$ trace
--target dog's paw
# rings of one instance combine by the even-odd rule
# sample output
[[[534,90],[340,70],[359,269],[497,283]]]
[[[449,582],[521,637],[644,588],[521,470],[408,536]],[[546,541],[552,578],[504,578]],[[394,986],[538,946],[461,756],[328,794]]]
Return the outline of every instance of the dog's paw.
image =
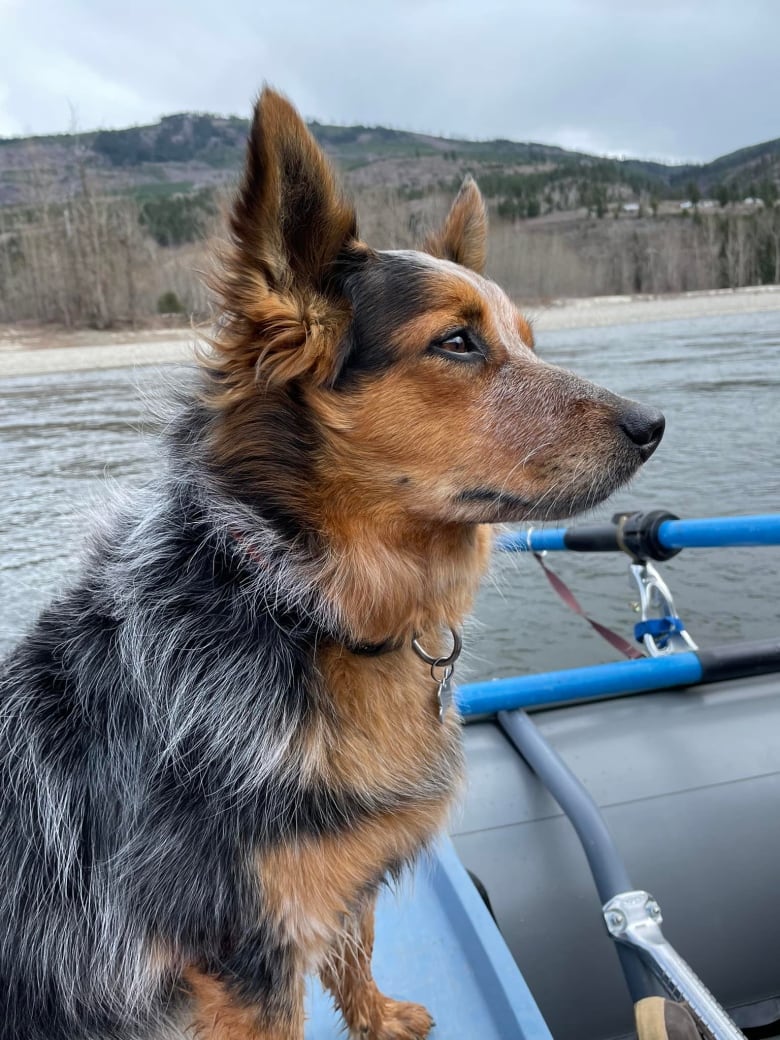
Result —
[[[384,997],[380,1006],[379,1024],[374,1027],[367,1026],[359,1030],[355,1035],[356,1040],[426,1040],[435,1023],[424,1007],[414,1003],[397,1001]]]

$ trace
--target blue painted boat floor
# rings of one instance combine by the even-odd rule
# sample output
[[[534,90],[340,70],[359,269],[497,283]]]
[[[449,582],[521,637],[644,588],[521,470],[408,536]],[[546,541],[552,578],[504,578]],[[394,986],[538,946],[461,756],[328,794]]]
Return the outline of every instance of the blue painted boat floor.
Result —
[[[387,996],[424,1004],[436,1023],[430,1040],[493,1040],[551,1040],[551,1036],[526,985],[493,920],[456,855],[449,840],[437,848],[434,855],[420,863],[414,873],[394,890],[384,890],[377,907],[374,973],[378,986]],[[306,1040],[344,1040],[346,1028],[317,981],[311,980],[308,986]]]

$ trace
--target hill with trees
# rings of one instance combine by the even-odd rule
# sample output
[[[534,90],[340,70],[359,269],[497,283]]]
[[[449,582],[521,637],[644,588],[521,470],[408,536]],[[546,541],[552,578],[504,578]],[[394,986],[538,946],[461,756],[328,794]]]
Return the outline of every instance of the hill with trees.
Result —
[[[688,199],[693,185],[702,197],[737,199],[762,196],[769,186],[780,187],[780,138],[736,151],[705,164],[669,165],[650,161],[599,157],[543,144],[504,140],[476,141],[451,139],[381,127],[327,125],[314,122],[309,128],[344,173],[346,180],[360,187],[388,185],[409,193],[445,189],[468,172],[475,173],[485,193],[497,200],[525,200],[525,209],[563,211],[620,199]],[[0,205],[24,204],[30,169],[45,170],[54,181],[54,194],[65,195],[77,184],[81,168],[86,165],[104,191],[130,190],[145,195],[181,194],[230,182],[240,168],[248,125],[247,120],[196,113],[169,115],[152,125],[46,137],[0,138]]]
[[[600,157],[533,142],[458,140],[376,126],[333,126],[314,122],[310,129],[337,165],[356,200],[364,236],[376,246],[410,246],[443,211],[467,172],[475,176],[491,208],[491,270],[518,298],[636,292],[662,292],[780,282],[780,138],[744,148],[704,164],[667,164],[636,159]],[[196,273],[206,266],[203,239],[219,230],[219,212],[241,169],[248,121],[202,113],[180,113],[148,126],[41,137],[0,139],[0,320],[51,320],[102,325],[143,320],[158,310],[177,310],[196,316],[207,313],[207,298]]]

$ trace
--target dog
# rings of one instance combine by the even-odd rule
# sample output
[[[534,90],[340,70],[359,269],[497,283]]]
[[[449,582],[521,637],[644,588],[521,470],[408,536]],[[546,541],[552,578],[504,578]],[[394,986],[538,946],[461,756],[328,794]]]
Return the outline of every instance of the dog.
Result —
[[[663,416],[539,360],[530,326],[498,286],[485,278],[486,208],[475,182],[467,178],[441,228],[417,251],[376,251],[359,240],[355,215],[323,154],[289,101],[267,88],[258,100],[215,286],[221,308],[211,344],[166,431],[167,465],[157,479],[101,520],[87,546],[81,577],[43,613],[2,667],[0,730],[0,1040],[140,1040],[185,1019],[198,1040],[302,1040],[304,973],[318,972],[355,1038],[409,1040],[428,1036],[433,1022],[424,1007],[383,997],[372,980],[373,905],[382,880],[400,873],[442,830],[463,779],[458,710],[441,697],[443,677],[422,658],[447,659],[489,560],[492,524],[564,517],[593,506],[630,478],[661,441]]]

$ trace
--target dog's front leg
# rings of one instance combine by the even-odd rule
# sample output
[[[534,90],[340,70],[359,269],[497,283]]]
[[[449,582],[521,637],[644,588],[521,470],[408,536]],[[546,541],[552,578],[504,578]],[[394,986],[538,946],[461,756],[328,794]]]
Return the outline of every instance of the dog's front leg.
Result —
[[[279,951],[269,951],[259,944],[239,951],[217,966],[191,967],[184,974],[184,980],[191,998],[192,1030],[197,1040],[304,1040],[303,977],[295,960]]]
[[[374,902],[372,898],[361,914],[351,919],[333,946],[326,961],[320,968],[320,976],[324,986],[331,992],[354,1040],[425,1040],[434,1023],[425,1008],[417,1004],[393,1000],[383,995],[376,986],[371,971],[371,961],[374,939]]]

